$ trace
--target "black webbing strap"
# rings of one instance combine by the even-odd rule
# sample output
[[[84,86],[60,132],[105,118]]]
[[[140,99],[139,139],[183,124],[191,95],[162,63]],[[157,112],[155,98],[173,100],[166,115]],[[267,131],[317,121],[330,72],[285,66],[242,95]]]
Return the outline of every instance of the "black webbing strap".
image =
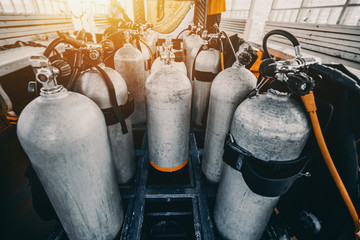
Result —
[[[262,196],[271,197],[281,196],[286,193],[298,177],[302,176],[302,172],[306,165],[307,161],[306,156],[301,156],[295,160],[281,161],[268,161],[266,162],[255,157],[249,152],[237,145],[231,134],[228,134],[224,148],[223,161],[234,169],[242,173],[244,179],[247,185],[253,192]]]
[[[119,105],[118,107],[122,113],[125,120],[126,119],[134,112],[134,99],[132,94],[130,93],[128,93],[128,98],[127,102],[123,105]],[[112,107],[110,108],[102,109],[103,115],[104,115],[107,126],[109,126],[120,122],[117,116]]]
[[[112,107],[113,110],[116,115],[116,116],[120,123],[122,132],[124,134],[128,133],[128,131],[123,114],[118,106],[116,96],[115,89],[113,84],[109,76],[108,75],[100,66],[96,65],[91,65],[93,66],[100,72],[104,80],[107,87]]]
[[[39,43],[38,43],[31,41],[24,41],[18,40],[20,41],[17,41],[13,44],[11,44],[0,46],[0,51],[4,51],[9,49],[22,47],[23,46],[38,47],[42,47],[46,48],[46,46]]]
[[[217,74],[218,73],[206,72],[195,70],[194,70],[194,76],[196,79],[196,80],[204,82],[212,82],[216,76]]]

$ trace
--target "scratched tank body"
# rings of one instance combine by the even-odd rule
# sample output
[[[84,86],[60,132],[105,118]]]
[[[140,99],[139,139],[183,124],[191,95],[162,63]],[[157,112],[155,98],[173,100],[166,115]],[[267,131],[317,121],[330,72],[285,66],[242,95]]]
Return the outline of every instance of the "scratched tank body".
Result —
[[[142,124],[146,123],[145,98],[145,83],[146,79],[145,66],[145,59],[140,51],[132,46],[131,44],[127,43],[117,51],[114,57],[114,62],[116,71],[118,71],[125,80],[127,84],[128,91],[133,94],[134,98],[134,102],[135,108],[134,112],[131,116],[131,120],[132,124]]]
[[[148,137],[149,155],[152,166],[158,170],[168,172],[175,171],[186,165],[188,156],[189,144],[190,116],[191,95],[192,91],[190,82],[186,75],[170,65],[164,65],[161,70],[155,72],[150,75],[146,83],[146,98],[148,121],[147,120],[148,132]]]

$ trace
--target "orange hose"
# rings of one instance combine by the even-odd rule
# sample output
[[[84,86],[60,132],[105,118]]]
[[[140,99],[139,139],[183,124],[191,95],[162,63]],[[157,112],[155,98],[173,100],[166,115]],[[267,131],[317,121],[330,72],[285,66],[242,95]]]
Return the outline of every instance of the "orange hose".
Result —
[[[224,70],[224,56],[222,51],[221,54],[221,70]]]
[[[347,207],[354,222],[355,226],[355,233],[357,237],[360,237],[360,223],[358,215],[349,195],[334,164],[329,152],[322,133],[321,129],[316,112],[316,106],[313,93],[311,90],[310,93],[301,97],[302,100],[306,108],[309,113],[315,135],[317,141],[321,152],[326,164],[337,187]]]
[[[149,50],[151,54],[151,59],[152,59],[151,63],[155,62],[154,61],[154,54],[151,48],[144,40],[140,39],[139,38],[140,42],[141,42],[145,44]]]

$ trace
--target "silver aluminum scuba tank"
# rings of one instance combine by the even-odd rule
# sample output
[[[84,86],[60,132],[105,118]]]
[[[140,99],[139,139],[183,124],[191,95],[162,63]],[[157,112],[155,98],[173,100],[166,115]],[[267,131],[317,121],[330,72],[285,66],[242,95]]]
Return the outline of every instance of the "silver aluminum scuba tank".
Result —
[[[187,75],[190,80],[192,80],[192,71],[194,59],[195,55],[192,54],[193,49],[199,49],[203,43],[203,41],[199,34],[200,34],[200,28],[194,28],[186,38],[184,39],[183,44],[184,51],[185,55],[185,63],[187,70]]]
[[[215,224],[221,235],[227,239],[260,239],[274,209],[281,195],[285,193],[299,176],[303,166],[299,169],[298,165],[304,160],[299,157],[305,145],[310,133],[310,127],[305,112],[299,103],[292,99],[288,93],[278,91],[270,88],[267,93],[254,96],[243,101],[235,111],[230,132],[230,137],[225,148],[223,172],[220,181],[216,198],[214,213]],[[282,171],[276,171],[276,169],[287,169]],[[290,173],[285,171],[289,169]]]
[[[164,60],[166,59],[169,53],[170,55],[170,60],[169,64],[173,67],[186,74],[187,74],[187,70],[185,65],[183,61],[183,57],[181,56],[175,56],[178,54],[182,54],[182,52],[173,52],[173,46],[172,42],[170,38],[167,38],[160,51],[160,57],[157,58],[152,65],[151,69],[151,73],[153,73],[159,70],[166,64]]]
[[[120,74],[116,71],[108,67],[104,67],[103,70],[111,81],[115,92],[116,102],[116,106],[122,111],[123,119],[119,119],[114,111],[110,97],[108,84],[99,70],[93,68],[82,72],[75,82],[74,85],[74,91],[82,94],[93,100],[103,111],[107,125],[108,135],[111,147],[112,157],[116,170],[117,182],[120,184],[125,184],[130,182],[134,176],[136,169],[136,163],[135,154],[130,116],[133,110],[133,97],[128,93],[126,83]],[[121,130],[122,128],[120,121],[125,121],[126,127],[128,132],[124,134]]]
[[[150,162],[153,167],[159,171],[168,172],[176,171],[185,166],[188,160],[190,120],[190,115],[191,95],[192,91],[190,81],[185,74],[173,67],[170,63],[170,52],[168,52],[168,57],[163,60],[167,62],[160,70],[155,72],[150,75],[146,82],[146,101],[148,136],[148,142]]]
[[[135,108],[134,112],[131,116],[131,120],[132,124],[146,124],[145,99],[145,83],[146,79],[145,66],[145,60],[141,52],[130,44],[130,33],[126,30],[125,33],[126,42],[123,47],[118,50],[115,54],[114,59],[114,63],[116,71],[118,71],[125,80],[129,91],[134,97],[134,102]]]
[[[193,74],[194,82],[192,104],[192,121],[198,126],[203,126],[203,119],[206,119],[206,110],[208,106],[211,84],[216,75],[220,72],[221,68],[220,51],[210,47],[208,41],[204,41],[204,43],[195,57],[194,62],[194,69]]]
[[[216,226],[222,236],[227,239],[260,239],[265,229],[273,211],[281,195],[287,192],[293,183],[302,173],[307,161],[305,154],[301,154],[310,134],[310,126],[304,108],[293,98],[292,94],[306,93],[312,89],[313,80],[301,72],[301,66],[294,67],[287,64],[278,66],[273,59],[267,59],[262,62],[259,72],[262,77],[275,77],[275,81],[271,82],[270,89],[264,94],[253,94],[241,103],[234,113],[230,133],[225,144],[223,159],[225,163],[219,185],[214,210],[214,218]],[[300,47],[297,40],[291,35],[290,39],[295,47],[295,52],[299,53]],[[287,37],[291,34],[283,36]]]
[[[205,137],[203,158],[202,163],[202,170],[207,179],[211,182],[218,183],[220,179],[223,162],[222,158],[224,151],[223,151],[226,136],[229,132],[232,118],[235,111],[238,106],[254,88],[255,89],[257,80],[255,76],[247,69],[244,67],[252,60],[243,56],[249,55],[246,51],[247,43],[241,45],[236,55],[237,59],[235,63],[231,67],[224,70],[217,75],[212,83],[209,102],[209,107]]]
[[[124,215],[119,190],[117,186],[105,122],[102,112],[92,100],[78,93],[69,92],[60,85],[57,85],[54,70],[45,56],[33,56],[31,60],[32,65],[36,70],[36,80],[42,84],[41,95],[27,105],[20,115],[17,129],[17,133],[21,144],[28,156],[34,169],[42,184],[66,232],[69,239],[84,240],[114,239],[120,230]]]

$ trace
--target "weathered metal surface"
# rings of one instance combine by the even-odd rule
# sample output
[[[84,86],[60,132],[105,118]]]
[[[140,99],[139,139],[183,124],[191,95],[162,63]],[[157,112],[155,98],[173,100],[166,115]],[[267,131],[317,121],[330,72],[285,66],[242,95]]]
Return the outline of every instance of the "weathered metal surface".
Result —
[[[288,161],[298,158],[308,138],[310,131],[310,127],[305,112],[298,103],[286,94],[278,94],[271,89],[265,94],[261,94],[243,101],[236,110],[232,121],[231,132],[237,144],[252,154],[256,158],[266,161]],[[227,239],[260,239],[265,229],[279,197],[265,197],[253,193],[245,183],[241,173],[224,164],[224,171],[220,180],[214,211],[214,218],[217,228],[221,235]]]
[[[130,44],[125,44],[124,47],[120,48],[116,53],[114,57],[114,62],[116,71],[118,71],[125,80],[128,88],[128,91],[133,94],[134,98],[135,109],[133,114],[131,116],[131,120],[132,124],[143,124],[146,122],[145,101],[145,83],[146,79],[145,66],[145,60],[141,52],[135,48]]]
[[[122,133],[120,123],[117,123],[107,126],[108,135],[111,147],[112,157],[114,164],[115,164],[117,180],[119,184],[124,184],[129,182],[134,176],[136,168],[135,152],[134,148],[132,132],[132,127],[130,117],[125,120],[128,131],[127,135]],[[91,99],[102,109],[112,108],[107,87],[101,75],[97,70],[92,69],[82,73],[74,83],[74,91],[83,94]],[[126,84],[124,80],[118,72],[108,67],[104,67],[104,70],[108,75],[114,86],[118,106],[119,105],[124,105],[128,99],[128,93]]]
[[[117,186],[110,148],[104,118],[98,106],[90,99],[77,93],[68,92],[64,89],[58,93],[39,97],[29,103],[20,116],[17,130],[19,139],[33,166],[66,232],[69,239],[100,239],[109,240],[114,238],[120,230],[123,220],[123,210],[119,190]]]
[[[253,74],[243,66],[240,66],[236,61],[233,66],[219,73],[212,83],[209,102],[209,109],[208,113],[204,147],[204,155],[202,163],[202,170],[207,179],[211,182],[218,183],[220,179],[223,162],[223,158],[225,138],[229,131],[234,112],[238,106],[248,94],[252,90],[256,87],[257,80]]]
[[[212,82],[206,79],[198,79],[194,78],[194,86],[192,104],[192,119],[195,124],[199,126],[203,126],[203,119],[206,119],[206,110],[208,106],[209,100],[210,90]],[[216,74],[216,73],[220,72],[220,52],[212,48],[202,51],[199,53],[195,61],[195,71],[207,72]]]
[[[180,62],[170,61],[170,65],[176,69],[184,73],[185,74],[187,74],[187,71],[186,66],[184,62]],[[159,57],[157,58],[156,58],[152,65],[151,69],[151,73],[153,73],[159,70],[164,66],[164,62]]]
[[[161,70],[151,74],[146,82],[146,107],[148,119],[147,123],[148,131],[150,160],[157,166],[163,168],[174,168],[179,166],[186,162],[189,148],[190,113],[191,97],[192,91],[190,82],[188,78],[178,70],[169,65],[165,65]]]
[[[244,180],[241,173],[224,163],[223,170],[223,174],[218,189],[214,210],[214,216],[215,224],[221,236],[225,239],[233,240],[237,239],[246,240],[256,240],[260,239],[270,218],[274,208],[276,207],[279,197],[265,197],[255,194],[249,189]]]

